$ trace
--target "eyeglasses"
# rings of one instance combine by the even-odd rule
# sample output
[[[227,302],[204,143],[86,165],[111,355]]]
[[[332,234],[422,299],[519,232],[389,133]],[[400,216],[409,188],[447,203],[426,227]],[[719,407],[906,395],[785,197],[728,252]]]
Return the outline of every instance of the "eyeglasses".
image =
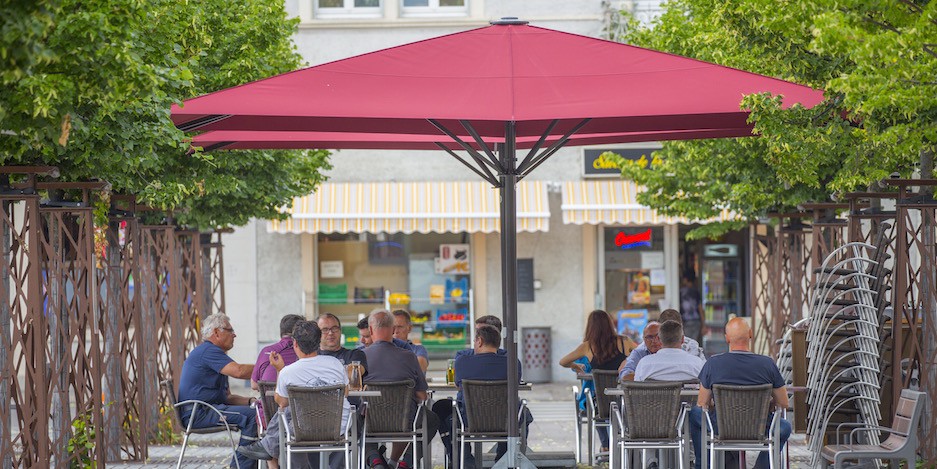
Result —
[[[228,332],[233,334],[234,333],[234,329],[229,327],[222,327],[224,328],[220,328],[220,329]]]
[[[648,335],[644,336],[644,339],[647,340],[659,340],[659,334],[654,334],[656,335]]]
[[[334,326],[332,327],[322,328],[321,331],[326,334],[332,333],[331,334],[339,333],[341,329],[340,328],[339,326]]]

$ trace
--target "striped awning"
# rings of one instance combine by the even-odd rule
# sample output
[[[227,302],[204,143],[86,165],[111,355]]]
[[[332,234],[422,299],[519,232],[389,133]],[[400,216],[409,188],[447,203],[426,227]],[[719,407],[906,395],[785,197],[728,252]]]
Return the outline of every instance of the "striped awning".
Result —
[[[490,233],[500,231],[499,191],[483,181],[455,181],[451,182],[396,182],[322,183],[315,193],[293,200],[289,219],[282,221],[272,220],[268,222],[268,231],[282,233],[383,233],[475,232]],[[517,230],[527,232],[548,231],[550,215],[546,183],[539,181],[522,181],[517,187]]]
[[[645,189],[632,181],[615,179],[617,180],[586,180],[564,182],[561,207],[564,224],[649,225],[661,225],[703,223],[732,220],[734,216],[727,210],[723,211],[717,219],[703,220],[690,220],[684,217],[672,217],[660,215],[654,210],[637,202],[637,194]]]

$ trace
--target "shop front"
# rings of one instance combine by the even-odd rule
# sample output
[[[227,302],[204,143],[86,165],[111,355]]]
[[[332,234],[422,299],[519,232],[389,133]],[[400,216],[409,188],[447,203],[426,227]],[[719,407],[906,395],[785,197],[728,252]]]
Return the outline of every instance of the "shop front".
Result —
[[[414,325],[409,339],[425,346],[432,356],[451,356],[453,351],[470,346],[475,302],[474,287],[477,277],[485,275],[476,271],[477,259],[485,257],[485,252],[475,252],[476,236],[499,231],[498,192],[483,182],[389,182],[385,183],[323,183],[314,194],[295,200],[288,220],[270,222],[269,231],[302,234],[311,253],[303,258],[311,264],[304,268],[304,290],[306,294],[306,315],[311,317],[324,313],[334,313],[342,321],[345,347],[355,347],[358,341],[357,321],[376,308],[401,309],[409,311]],[[518,231],[547,231],[549,211],[545,184],[533,181],[519,184]]]

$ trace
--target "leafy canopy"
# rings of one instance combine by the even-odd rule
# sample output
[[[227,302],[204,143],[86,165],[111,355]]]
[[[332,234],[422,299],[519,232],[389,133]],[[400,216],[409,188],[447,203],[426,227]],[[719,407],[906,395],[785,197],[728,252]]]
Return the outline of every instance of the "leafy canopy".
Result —
[[[326,151],[271,151],[192,153],[183,133],[174,128],[169,115],[170,105],[193,96],[296,69],[302,63],[291,40],[298,20],[287,19],[282,2],[243,0],[235,7],[221,0],[180,1],[176,0],[15,0],[0,8],[0,164],[38,164],[59,166],[63,180],[105,179],[117,193],[137,194],[143,203],[175,212],[179,223],[205,228],[245,223],[250,217],[279,217],[277,208],[310,191],[323,179],[319,170],[329,165]]]
[[[923,156],[933,155],[937,139],[937,78],[937,1],[809,0],[794,2],[783,0],[677,0],[670,2],[652,28],[642,28],[632,19],[622,35],[613,39],[780,78],[825,90],[826,101],[810,110],[798,106],[782,111],[778,97],[756,94],[743,99],[740,106],[751,110],[757,138],[667,142],[647,165],[618,159],[623,175],[648,187],[638,199],[666,214],[705,218],[713,216],[722,208],[730,208],[743,218],[752,219],[774,210],[789,210],[804,202],[830,200],[831,195],[867,187],[894,172],[909,176]],[[740,224],[707,226],[702,234],[714,235]]]

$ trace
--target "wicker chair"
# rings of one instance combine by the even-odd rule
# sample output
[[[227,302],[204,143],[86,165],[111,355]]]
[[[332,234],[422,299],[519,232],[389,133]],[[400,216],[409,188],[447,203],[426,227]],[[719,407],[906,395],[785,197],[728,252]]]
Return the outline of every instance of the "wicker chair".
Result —
[[[381,397],[368,397],[363,405],[365,409],[365,421],[362,436],[362,448],[370,440],[389,442],[406,442],[412,444],[413,453],[412,468],[416,467],[418,445],[427,439],[426,426],[421,423],[425,409],[425,402],[418,403],[413,419],[409,418],[415,384],[412,379],[399,381],[387,382],[368,382],[365,387],[369,390],[376,390],[381,392]],[[365,458],[360,458],[361,469],[365,469]],[[424,461],[426,469],[431,467],[431,461]]]
[[[273,420],[278,409],[278,405],[275,401],[274,396],[276,386],[276,382],[266,381],[258,381],[258,390],[262,404],[265,425],[264,428]]]
[[[713,399],[715,406],[718,431],[718,435],[708,434],[713,424],[707,408],[703,407],[704,421],[701,434],[702,448],[702,467],[706,467],[706,458],[713,460],[717,451],[744,451],[748,450],[769,451],[771,469],[778,468],[780,463],[780,412],[775,412],[770,424],[768,436],[765,435],[765,424],[769,414],[772,396],[772,384],[767,384],[752,386],[745,386],[713,384]]]
[[[232,448],[232,452],[236,452],[237,444],[233,434],[240,429],[234,424],[229,424],[223,413],[213,406],[203,401],[197,400],[189,400],[178,402],[175,391],[175,388],[171,380],[165,380],[160,383],[169,398],[171,404],[175,409],[174,417],[179,428],[182,428],[184,434],[181,451],[175,468],[180,469],[189,438],[191,434],[210,434],[223,432],[227,432]],[[219,424],[210,427],[192,428],[193,421],[191,418],[187,423],[183,418],[183,407],[189,405],[193,406],[191,414],[195,414],[200,408],[205,408],[219,415]],[[234,457],[235,464],[240,469],[239,461]]]
[[[340,384],[326,387],[310,387],[288,386],[289,408],[292,416],[291,425],[287,423],[285,414],[280,413],[280,424],[285,432],[285,440],[287,469],[292,469],[292,453],[321,453],[342,449],[345,457],[345,469],[351,469],[356,462],[355,453],[357,446],[357,432],[353,424],[355,420],[353,406],[348,429],[342,428],[342,422],[345,386]]]
[[[516,415],[519,423],[525,412],[526,401],[522,399],[517,415],[510,411],[507,406],[507,380],[488,381],[466,379],[461,381],[463,395],[465,416],[461,413],[453,399],[453,411],[459,424],[455,424],[453,439],[458,440],[459,469],[465,469],[465,445],[472,443],[497,442],[507,442],[509,418]],[[521,424],[521,440],[525,441],[525,425]],[[476,454],[476,458],[481,458],[482,454]]]
[[[597,428],[601,427],[610,428],[610,405],[614,399],[606,394],[606,389],[616,388],[619,384],[618,377],[618,372],[615,370],[593,370],[592,372],[595,391],[595,397],[594,404],[587,406],[587,412],[590,428],[590,434],[594,439],[597,434]],[[599,456],[608,456],[607,452],[595,451],[594,445],[590,444],[588,449],[589,453],[589,460],[591,465],[597,465]]]
[[[681,401],[681,390],[684,385],[680,382],[639,382],[629,381],[622,383],[623,394],[622,401],[624,417],[617,407],[617,403],[612,403],[611,408],[613,423],[613,430],[621,429],[621,439],[616,431],[611,432],[613,451],[619,451],[625,468],[628,468],[631,460],[630,450],[642,449],[642,468],[647,466],[646,449],[678,449],[678,467],[684,467],[684,455],[686,451],[686,440],[683,430],[683,425],[685,418],[685,407]]]

